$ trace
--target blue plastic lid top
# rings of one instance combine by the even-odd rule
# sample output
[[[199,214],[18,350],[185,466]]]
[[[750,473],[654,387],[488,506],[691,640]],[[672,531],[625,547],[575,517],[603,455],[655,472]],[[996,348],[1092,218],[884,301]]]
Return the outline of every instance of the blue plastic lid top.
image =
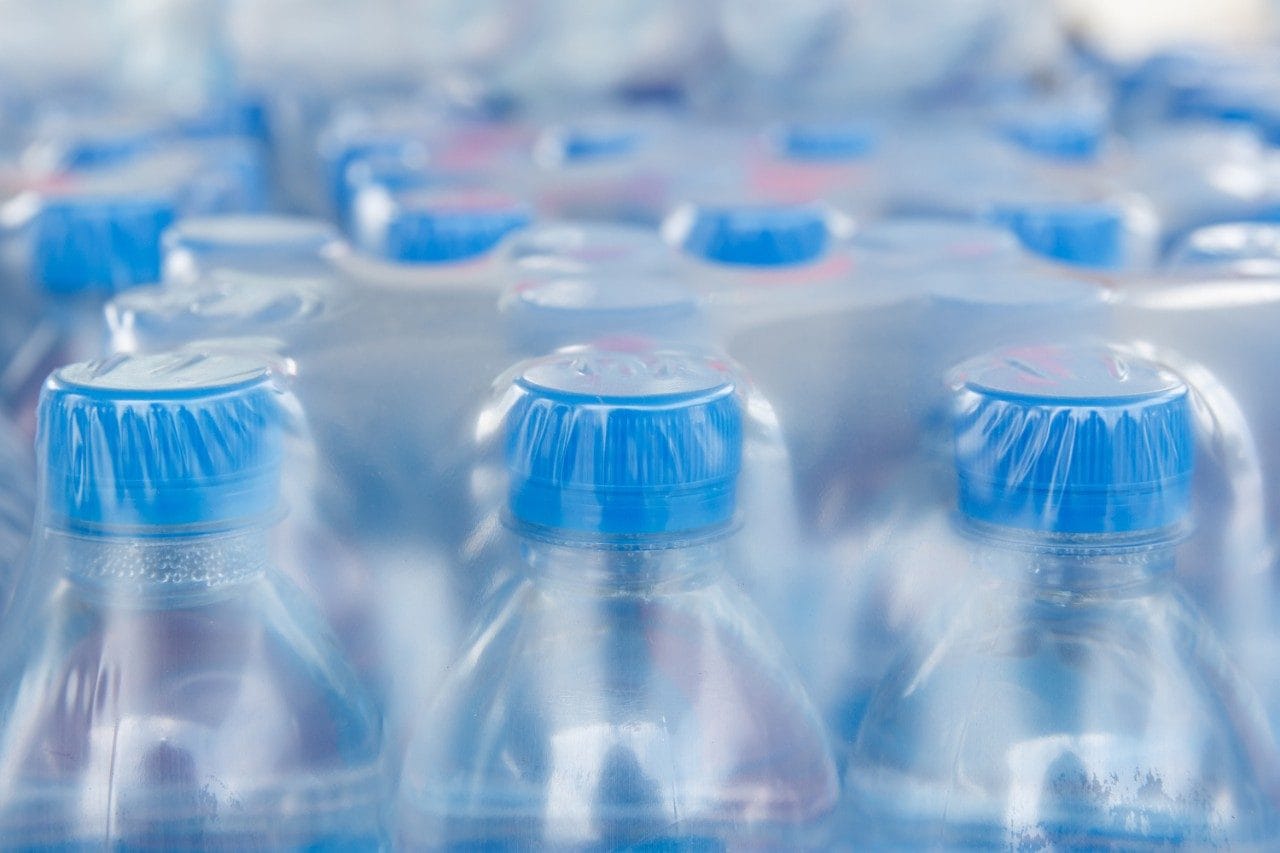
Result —
[[[1125,213],[1114,205],[1103,203],[1073,203],[1037,202],[1024,204],[998,206],[992,214],[992,220],[1008,227],[1029,251],[1068,264],[1100,269],[1118,269],[1125,263]]]
[[[1022,149],[1032,154],[1053,159],[1082,161],[1095,159],[1100,151],[1106,135],[1105,117],[1101,113],[1085,112],[1067,112],[1058,114],[1032,114],[1006,119],[1002,122],[1001,131],[1005,137]]]
[[[742,452],[742,414],[733,378],[723,364],[679,353],[659,351],[625,352],[591,348],[560,353],[532,362],[516,381],[519,395],[508,416],[507,460],[510,477],[510,512],[517,521],[539,526],[587,534],[626,535],[681,533],[722,525],[732,519]]]
[[[819,124],[815,123],[797,123],[784,126],[775,132],[775,145],[783,156],[796,160],[829,162],[862,159],[873,153],[877,144],[877,136],[868,128],[846,123]]]
[[[761,204],[727,205],[691,205],[679,207],[663,224],[663,231],[669,241],[689,254],[712,262],[755,267],[772,267],[796,265],[814,261],[825,253],[831,241],[831,231],[828,212],[823,206],[808,204],[783,205]]]
[[[1180,379],[1160,366],[1127,356],[1107,347],[1043,347],[1004,349],[966,364],[957,372],[956,447],[960,510],[967,516],[986,523],[1041,532],[1076,534],[1124,533],[1161,529],[1181,522],[1189,512],[1194,440],[1188,389]]]
[[[503,194],[480,191],[439,191],[404,195],[396,198],[389,209],[380,234],[373,236],[381,255],[402,263],[444,263],[468,260],[489,252],[508,234],[529,224],[533,220],[532,210],[525,204]]]
[[[161,194],[122,192],[118,194],[71,193],[49,195],[43,199],[33,224],[31,274],[35,283],[52,293],[113,292],[137,285],[159,281],[161,269],[161,235],[177,217],[173,199]]]
[[[548,129],[535,144],[535,158],[546,165],[578,164],[621,159],[632,155],[641,148],[645,136],[636,128],[628,125],[619,125],[603,122],[596,124],[583,124],[560,126]]]
[[[38,444],[44,476],[44,506],[50,524],[89,533],[147,532],[147,528],[223,529],[259,519],[276,507],[285,422],[278,395],[262,362],[244,355],[185,353],[119,357],[63,367],[50,376],[41,395]]]
[[[1263,223],[1237,222],[1196,228],[1171,250],[1167,266],[1176,269],[1228,269],[1242,272],[1275,273],[1280,266],[1280,225]]]

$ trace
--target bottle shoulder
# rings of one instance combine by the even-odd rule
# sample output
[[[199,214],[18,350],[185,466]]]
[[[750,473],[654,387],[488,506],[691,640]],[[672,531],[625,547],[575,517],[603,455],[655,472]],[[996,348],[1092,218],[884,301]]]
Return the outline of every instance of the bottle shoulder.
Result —
[[[890,825],[953,827],[945,831],[999,832],[1001,837],[1032,837],[1094,822],[1122,843],[1140,836],[1203,843],[1255,837],[1274,828],[1275,813],[1265,792],[1277,752],[1255,701],[1203,620],[1171,588],[1145,595],[1080,603],[979,591],[948,632],[900,661],[875,694],[849,755],[847,791],[853,808],[881,814]]]
[[[553,798],[565,833],[613,810],[632,819],[677,824],[683,815],[706,821],[805,820],[831,807],[838,786],[824,730],[798,681],[754,627],[755,615],[739,612],[736,595],[717,582],[669,594],[594,596],[562,593],[527,579],[516,587],[494,623],[480,633],[460,668],[421,722],[406,759],[400,795],[405,810],[438,827],[459,817],[486,825],[507,808],[529,821]],[[579,840],[609,840],[608,832]]]
[[[265,576],[245,584],[233,595],[189,607],[166,609],[114,606],[83,598],[70,582],[56,586],[46,606],[26,611],[22,632],[9,633],[7,643],[26,633],[21,667],[6,676],[4,751],[55,751],[67,759],[62,771],[72,776],[92,772],[104,745],[94,733],[127,730],[139,756],[166,743],[203,771],[216,775],[218,764],[237,768],[227,775],[262,782],[283,772],[370,765],[380,761],[381,718],[319,624],[277,580]],[[118,738],[109,748],[115,753],[123,747]]]

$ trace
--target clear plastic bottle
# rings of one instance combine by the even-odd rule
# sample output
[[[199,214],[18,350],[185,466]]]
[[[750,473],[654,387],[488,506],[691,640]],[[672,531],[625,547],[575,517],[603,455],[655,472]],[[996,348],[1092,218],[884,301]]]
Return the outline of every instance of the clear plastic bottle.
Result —
[[[622,352],[586,349],[528,362],[508,394],[505,415],[511,549],[508,575],[436,701],[424,715],[405,759],[397,818],[401,843],[413,848],[471,845],[570,847],[783,845],[798,842],[802,829],[829,809],[836,794],[835,770],[817,717],[776,643],[724,573],[742,450],[743,413],[734,380],[718,362],[662,351]]]
[[[32,557],[1,635],[0,831],[7,845],[24,848],[144,848],[242,850],[338,848],[377,849],[383,844],[380,719],[317,618],[272,566],[267,537],[280,512],[279,482],[284,423],[282,396],[259,361],[191,352],[75,364],[55,371],[41,396],[39,449],[42,493]]]
[[[149,182],[113,181],[50,191],[37,199],[20,235],[22,269],[16,273],[35,296],[27,306],[29,327],[20,343],[5,361],[0,380],[5,406],[22,427],[30,429],[41,381],[55,365],[101,356],[107,340],[101,307],[113,292],[160,280],[160,234],[176,219],[176,203],[169,188],[159,188]]]
[[[405,282],[422,286],[433,281],[439,284],[462,285],[491,271],[484,262],[497,258],[493,250],[504,237],[530,224],[534,212],[517,198],[481,187],[446,187],[398,193],[386,192],[362,192],[359,205],[353,213],[351,240],[365,257],[351,257],[344,267],[354,275],[379,283]]]
[[[971,540],[971,564],[951,563],[971,592],[940,637],[905,655],[880,687],[862,723],[848,760],[844,838],[911,846],[1028,846],[1060,849],[1267,846],[1275,841],[1275,747],[1256,698],[1243,688],[1211,628],[1187,603],[1172,579],[1174,549],[1189,517],[1194,443],[1190,397],[1184,381],[1159,366],[1104,347],[1041,346],[998,351],[962,366],[956,374],[955,446],[960,524]]]
[[[733,341],[730,354],[743,361],[777,411],[791,457],[807,559],[792,576],[788,596],[773,596],[760,602],[797,661],[830,729],[841,739],[851,738],[874,688],[904,644],[933,634],[950,600],[952,574],[943,567],[965,549],[949,522],[954,490],[949,453],[949,398],[944,377],[954,364],[997,345],[1033,344],[1053,335],[1063,339],[1104,335],[1111,309],[1105,291],[1092,281],[1072,276],[1026,252],[1006,230],[965,220],[889,218],[861,229],[850,242],[854,273],[848,287],[859,298],[838,310],[759,327]]]
[[[681,252],[681,275],[705,297],[712,318],[728,336],[751,326],[793,316],[810,315],[843,304],[851,295],[852,258],[841,248],[851,229],[849,219],[822,203],[781,203],[735,200],[727,201],[691,201],[675,208],[662,224],[663,239]]]

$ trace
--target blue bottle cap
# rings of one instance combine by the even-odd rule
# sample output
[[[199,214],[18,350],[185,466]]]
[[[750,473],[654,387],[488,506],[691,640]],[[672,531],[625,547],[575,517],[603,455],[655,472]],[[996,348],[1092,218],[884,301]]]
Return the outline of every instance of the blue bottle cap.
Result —
[[[669,241],[689,254],[712,262],[757,267],[772,267],[796,265],[814,261],[825,253],[831,241],[831,231],[828,210],[818,205],[806,204],[784,205],[762,204],[738,205],[684,205],[670,215],[662,228]]]
[[[351,134],[336,133],[321,140],[322,158],[325,164],[331,203],[340,215],[344,216],[352,200],[348,179],[354,164],[367,160],[378,160],[387,168],[386,163],[397,161],[408,164],[424,163],[427,155],[425,142],[410,133],[389,131]]]
[[[775,146],[783,156],[794,160],[832,162],[855,160],[867,157],[874,151],[877,143],[876,135],[868,129],[854,124],[840,123],[821,124],[815,123],[795,123],[784,126],[775,132]]]
[[[276,506],[285,421],[278,394],[263,363],[245,355],[185,353],[119,357],[71,365],[55,371],[44,386],[39,408],[38,443],[43,474],[44,506],[50,524],[91,534],[127,533],[161,535],[233,527],[259,519]]]
[[[985,523],[1042,532],[1073,534],[1125,533],[1165,528],[1182,522],[1189,512],[1194,440],[1188,388],[1177,376],[1155,364],[1129,357],[1107,347],[1043,347],[1004,349],[964,365],[957,373],[956,450],[960,510],[969,517]]]
[[[618,275],[598,276],[583,275],[531,279],[518,284],[504,295],[501,306],[513,342],[526,352],[541,354],[567,345],[592,343],[609,338],[632,336],[660,342],[684,341],[693,343],[701,326],[701,308],[697,295],[681,283],[668,277],[623,273]]]
[[[31,273],[34,282],[48,292],[66,294],[92,291],[112,292],[141,284],[159,282],[161,269],[161,234],[176,218],[174,201],[165,195],[145,192],[112,194],[72,193],[46,195],[33,222]]]
[[[995,132],[1026,152],[1044,158],[1071,161],[1085,161],[1095,159],[1104,144],[1108,128],[1108,111],[1106,102],[1094,92],[1073,91],[1044,97],[1022,94],[996,106],[993,124]]]
[[[627,536],[687,532],[725,524],[733,517],[742,450],[742,415],[733,378],[723,365],[713,361],[664,351],[623,352],[590,348],[560,353],[535,361],[523,371],[516,384],[519,394],[509,413],[507,443],[511,514],[516,520],[533,525],[580,533]]]
[[[507,195],[485,191],[443,190],[400,195],[390,199],[384,213],[374,221],[364,221],[357,230],[363,248],[399,263],[445,263],[469,260],[489,252],[508,234],[529,224],[533,218],[531,208]]]
[[[1069,264],[1100,269],[1118,269],[1125,262],[1125,239],[1126,221],[1123,211],[1108,203],[1066,202],[1037,202],[998,206],[992,215],[993,220],[1009,228],[1027,249],[1040,255]]]
[[[645,136],[636,128],[630,125],[601,122],[559,126],[548,129],[535,144],[535,159],[546,165],[564,165],[583,164],[622,159],[633,154],[641,148]]]
[[[165,280],[190,280],[217,269],[234,269],[249,272],[269,272],[282,270],[317,271],[323,267],[324,258],[338,251],[342,241],[335,229],[323,220],[267,214],[247,214],[187,218],[180,221],[165,231],[162,239]]]

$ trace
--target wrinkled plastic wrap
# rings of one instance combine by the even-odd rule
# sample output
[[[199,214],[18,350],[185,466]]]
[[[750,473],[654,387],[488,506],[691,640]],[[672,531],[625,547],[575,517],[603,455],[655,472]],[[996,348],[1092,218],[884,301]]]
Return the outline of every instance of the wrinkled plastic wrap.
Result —
[[[42,393],[39,436],[40,508],[28,561],[0,638],[4,661],[4,781],[0,789],[0,825],[13,844],[308,846],[316,843],[375,844],[385,831],[379,812],[382,782],[380,718],[311,602],[278,572],[270,533],[282,514],[281,471],[296,404],[275,384],[265,364],[250,357],[191,351],[74,364],[55,371]]]

